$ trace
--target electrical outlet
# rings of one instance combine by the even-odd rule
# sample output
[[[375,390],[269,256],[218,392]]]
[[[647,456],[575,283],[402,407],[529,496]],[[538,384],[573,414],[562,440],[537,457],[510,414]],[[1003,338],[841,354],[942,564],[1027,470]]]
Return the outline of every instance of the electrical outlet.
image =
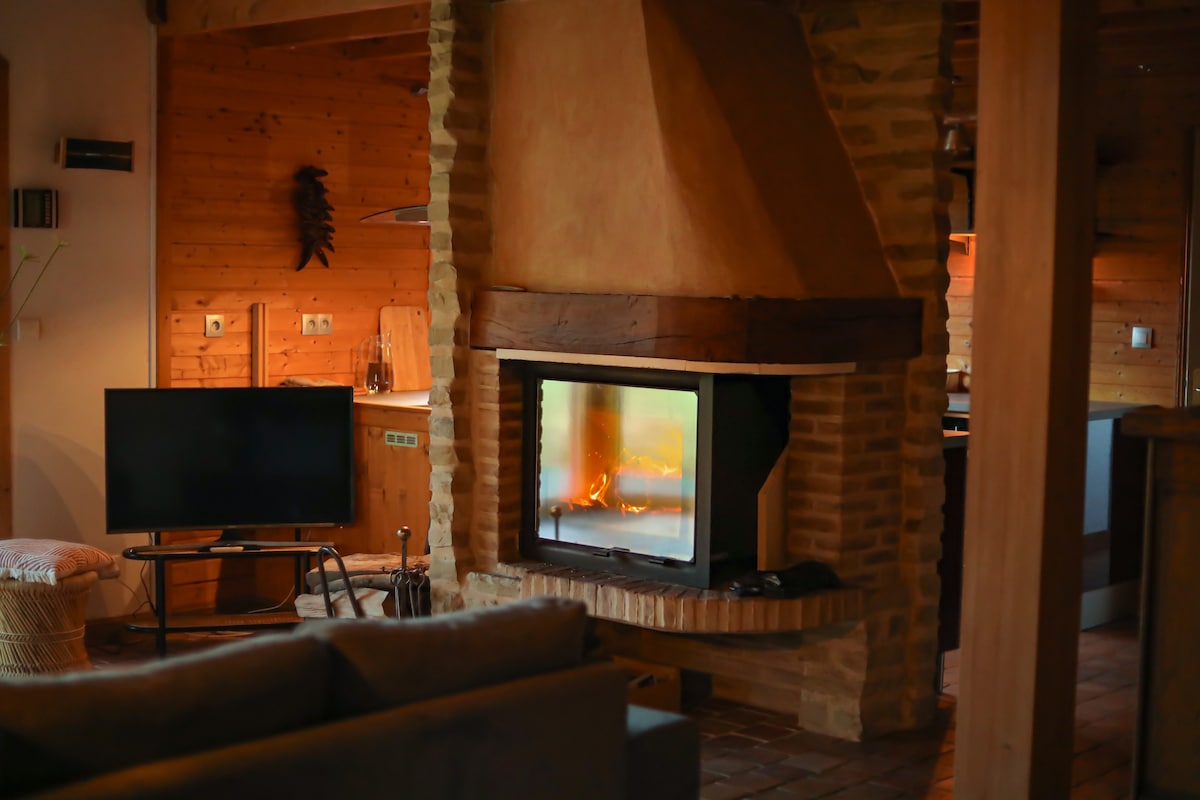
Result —
[[[205,337],[211,338],[222,337],[225,331],[225,324],[223,314],[210,314],[205,316],[205,326],[204,333]]]
[[[321,314],[302,314],[301,331],[302,335],[328,335],[332,333],[333,329],[333,323],[332,314],[323,313]]]

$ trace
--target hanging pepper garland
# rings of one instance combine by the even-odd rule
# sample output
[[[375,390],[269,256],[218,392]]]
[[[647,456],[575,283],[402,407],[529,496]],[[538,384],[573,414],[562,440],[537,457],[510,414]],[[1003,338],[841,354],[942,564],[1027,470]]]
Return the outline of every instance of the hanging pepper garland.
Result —
[[[311,165],[301,167],[293,176],[298,184],[293,195],[299,220],[300,238],[302,249],[297,271],[302,270],[314,255],[325,267],[330,265],[325,251],[334,252],[332,237],[335,229],[331,222],[333,208],[326,199],[326,189],[320,179],[328,174],[326,170]]]

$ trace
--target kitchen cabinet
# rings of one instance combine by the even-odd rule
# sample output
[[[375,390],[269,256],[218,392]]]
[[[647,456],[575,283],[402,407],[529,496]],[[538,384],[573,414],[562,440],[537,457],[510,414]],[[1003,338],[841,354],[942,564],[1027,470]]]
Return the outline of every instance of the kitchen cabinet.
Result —
[[[1079,533],[1084,537],[1082,627],[1093,627],[1132,613],[1136,604],[1136,585],[1141,573],[1143,490],[1146,467],[1146,443],[1122,435],[1123,417],[1139,405],[1119,402],[1091,401],[1088,408],[1088,421],[1083,528]],[[970,393],[951,393],[942,425],[946,432],[970,430]],[[957,455],[948,453],[947,476],[956,482],[947,482],[947,533],[954,515],[962,512],[950,505],[962,490],[958,475],[965,474],[965,461],[960,467]],[[939,639],[945,651],[957,646],[957,604],[947,610],[944,601]],[[961,558],[961,537],[943,541],[944,555],[942,569],[961,580],[961,564],[951,565],[947,559]]]
[[[1144,577],[1143,602],[1140,632],[1141,656],[1134,761],[1134,796],[1138,798],[1200,798],[1200,724],[1200,682],[1196,678],[1196,665],[1200,658],[1200,586],[1195,578],[1200,567],[1200,420],[1200,406],[1181,409],[1147,409],[1131,413],[1124,420],[1126,434],[1151,443]]]
[[[429,527],[430,477],[428,428],[429,410],[427,392],[393,392],[356,397],[354,412],[357,497],[357,519],[354,525],[338,530],[332,537],[342,554],[396,552],[400,549],[395,533],[401,526],[408,526],[413,532],[408,551],[416,555],[425,551]]]

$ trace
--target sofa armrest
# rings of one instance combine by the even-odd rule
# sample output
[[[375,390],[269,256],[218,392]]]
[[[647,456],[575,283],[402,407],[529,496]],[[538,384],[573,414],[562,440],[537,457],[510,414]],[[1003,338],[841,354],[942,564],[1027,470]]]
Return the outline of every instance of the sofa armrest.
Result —
[[[627,715],[627,800],[694,800],[700,796],[700,731],[693,721],[681,715],[630,704]]]

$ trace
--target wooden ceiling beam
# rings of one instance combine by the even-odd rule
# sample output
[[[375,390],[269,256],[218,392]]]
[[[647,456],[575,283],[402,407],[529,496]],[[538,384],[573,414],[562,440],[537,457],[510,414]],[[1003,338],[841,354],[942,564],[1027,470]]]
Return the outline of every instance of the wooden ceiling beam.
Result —
[[[272,48],[335,44],[414,34],[422,47],[426,44],[429,27],[429,7],[425,5],[378,10],[317,19],[250,27],[232,34],[252,48]]]
[[[165,0],[166,19],[158,24],[159,37],[180,36],[315,19],[347,14],[417,6],[428,6],[428,0]]]

